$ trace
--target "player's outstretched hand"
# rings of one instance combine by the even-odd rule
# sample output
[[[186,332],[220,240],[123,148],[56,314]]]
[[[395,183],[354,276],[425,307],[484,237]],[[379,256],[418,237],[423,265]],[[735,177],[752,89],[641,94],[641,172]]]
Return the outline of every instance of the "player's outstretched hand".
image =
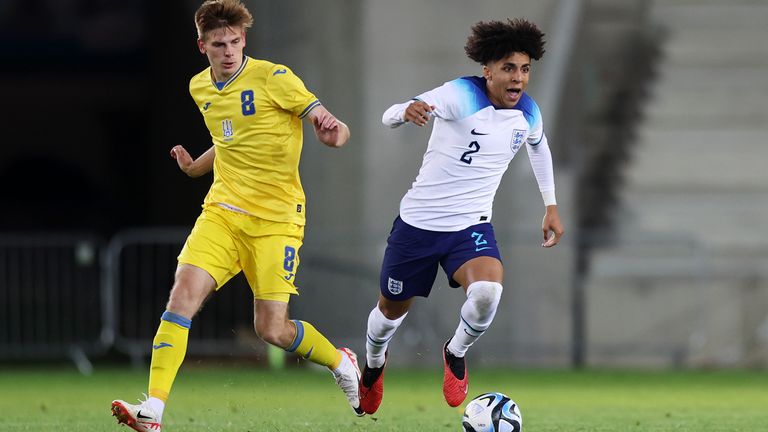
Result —
[[[193,159],[186,149],[180,145],[175,145],[170,151],[170,156],[175,159],[181,171],[190,177],[198,177],[209,172],[213,169],[213,164],[215,157],[215,149],[213,146],[196,159]]]
[[[564,229],[559,217],[556,205],[552,205],[548,206],[542,222],[543,240],[542,247],[549,248],[558,244],[561,238],[564,233]]]
[[[188,173],[193,162],[193,159],[186,149],[181,145],[175,145],[170,151],[170,156],[175,159],[179,167],[184,173]]]
[[[426,125],[430,118],[435,107],[431,106],[424,102],[416,100],[406,108],[404,115],[404,120],[412,123],[418,126],[422,126]]]
[[[350,136],[349,127],[334,116],[322,106],[318,106],[309,113],[315,133],[319,141],[331,147],[340,147],[347,143]]]
[[[315,132],[319,140],[325,144],[330,145],[338,140],[339,125],[335,117],[329,115],[324,117],[317,117],[313,118],[313,124]]]

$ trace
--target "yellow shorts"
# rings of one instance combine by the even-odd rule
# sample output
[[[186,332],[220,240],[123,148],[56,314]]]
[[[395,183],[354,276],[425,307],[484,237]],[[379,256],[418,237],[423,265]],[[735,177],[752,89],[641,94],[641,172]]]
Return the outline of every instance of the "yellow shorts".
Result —
[[[299,263],[298,251],[302,245],[304,227],[300,225],[270,221],[229,210],[213,205],[205,206],[178,257],[179,264],[191,264],[208,272],[216,282],[218,289],[234,276],[243,271],[256,299],[288,302],[291,294],[298,294],[294,282]]]

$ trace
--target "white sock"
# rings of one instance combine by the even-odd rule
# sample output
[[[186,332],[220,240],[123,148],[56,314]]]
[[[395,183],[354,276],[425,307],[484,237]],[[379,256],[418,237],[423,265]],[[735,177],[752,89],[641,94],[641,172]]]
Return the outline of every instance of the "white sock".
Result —
[[[500,283],[485,281],[479,281],[471,284],[467,289],[467,299],[461,309],[459,324],[454,335],[448,345],[448,350],[457,357],[464,357],[469,348],[489,327],[495,315],[500,299],[503,288]]]
[[[369,315],[368,321],[366,343],[366,357],[367,365],[372,368],[378,368],[383,366],[385,362],[385,354],[390,340],[408,313],[394,320],[387,319],[377,306],[374,307]]]
[[[149,397],[146,401],[146,403],[149,407],[155,414],[157,417],[158,422],[161,421],[163,413],[165,407],[165,403],[163,400],[153,397]]]
[[[348,368],[353,366],[351,361],[347,355],[342,352],[341,353],[341,357],[342,357],[341,361],[337,367],[337,368],[332,370],[331,373],[332,372],[334,376],[338,376],[342,374],[342,371],[346,370]]]

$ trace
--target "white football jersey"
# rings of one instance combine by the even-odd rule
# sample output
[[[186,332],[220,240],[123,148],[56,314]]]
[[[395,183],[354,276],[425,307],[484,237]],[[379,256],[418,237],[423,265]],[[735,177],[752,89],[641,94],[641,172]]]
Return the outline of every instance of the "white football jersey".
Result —
[[[406,223],[419,228],[434,231],[458,231],[473,225],[491,221],[493,201],[502,177],[510,162],[522,145],[526,145],[540,190],[544,195],[553,197],[545,204],[554,204],[554,183],[551,154],[544,134],[540,110],[534,100],[524,92],[513,109],[495,108],[486,95],[486,80],[480,77],[462,77],[422,94],[415,98],[435,107],[433,128],[418,176],[400,203],[400,216]],[[389,107],[383,116],[383,124],[396,127],[404,123],[404,111],[412,101]]]

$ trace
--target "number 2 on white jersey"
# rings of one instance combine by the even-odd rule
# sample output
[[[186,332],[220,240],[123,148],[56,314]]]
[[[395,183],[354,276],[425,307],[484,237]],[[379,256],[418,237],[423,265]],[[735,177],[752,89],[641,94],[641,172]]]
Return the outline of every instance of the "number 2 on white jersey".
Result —
[[[476,153],[480,150],[480,146],[478,142],[477,141],[473,141],[467,146],[471,149],[465,152],[464,152],[460,158],[460,162],[461,161],[467,164],[471,164],[472,163],[472,159],[469,155]]]

